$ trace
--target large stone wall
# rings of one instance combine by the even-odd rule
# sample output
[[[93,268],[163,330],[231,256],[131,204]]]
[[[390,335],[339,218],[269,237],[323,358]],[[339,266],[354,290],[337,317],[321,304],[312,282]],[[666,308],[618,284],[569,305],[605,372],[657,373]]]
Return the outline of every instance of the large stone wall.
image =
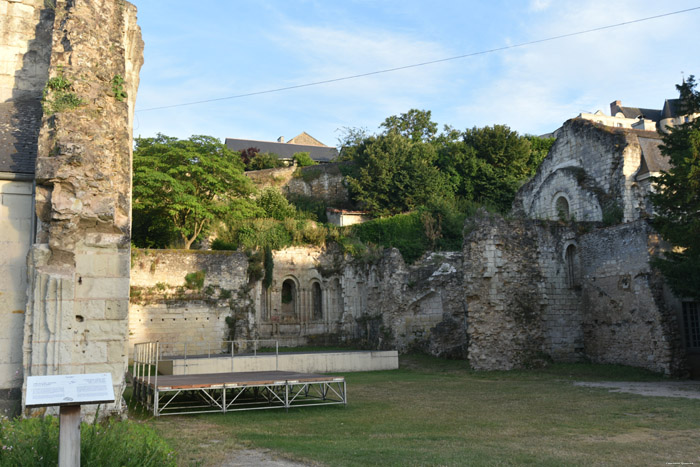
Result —
[[[565,258],[566,251],[572,243],[573,232],[564,225],[524,220],[506,221],[499,216],[482,213],[470,222],[464,244],[464,288],[469,328],[469,362],[476,369],[510,369],[518,367],[542,365],[547,359],[571,361],[580,359],[582,350],[581,320],[578,308],[578,288],[568,275]]]
[[[219,350],[223,341],[229,339],[227,317],[234,315],[234,310],[245,309],[250,303],[247,293],[247,275],[248,259],[244,253],[179,250],[133,250],[132,255],[131,278],[131,297],[129,311],[129,356],[133,355],[134,343],[160,341],[163,351],[181,354],[185,351],[185,343],[189,354]],[[185,275],[200,272],[205,272],[202,287],[198,289],[188,289],[185,285]]]
[[[24,332],[24,378],[34,375],[77,373],[111,372],[118,400],[105,412],[119,412],[127,359],[127,350],[130,242],[132,120],[143,47],[134,6],[124,1],[102,0],[78,0],[70,2],[57,1],[55,6],[49,76],[62,76],[71,83],[71,90],[81,101],[80,105],[62,111],[46,110],[39,135],[36,171],[36,212],[38,223],[36,238],[29,257],[29,295]],[[122,100],[115,98],[112,81],[118,75],[125,80],[128,97]]]
[[[349,201],[348,190],[340,168],[344,163],[329,163],[303,167],[294,166],[246,172],[246,176],[254,182],[258,188],[276,187],[286,195],[290,197],[297,196],[303,196],[325,201],[332,206],[339,207],[348,205]]]
[[[660,246],[658,236],[644,220],[587,233],[580,237],[582,288],[582,311],[585,352],[588,358],[595,362],[624,364],[646,368],[669,375],[680,375],[686,372],[685,364],[676,311],[680,304],[668,291],[658,271],[652,269],[649,262],[653,253],[659,251]]]

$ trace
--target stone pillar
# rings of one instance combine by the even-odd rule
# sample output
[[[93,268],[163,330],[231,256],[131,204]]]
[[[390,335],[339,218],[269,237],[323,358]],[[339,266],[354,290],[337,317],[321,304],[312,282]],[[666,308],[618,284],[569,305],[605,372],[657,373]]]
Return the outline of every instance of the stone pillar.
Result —
[[[28,303],[24,331],[24,378],[35,375],[111,372],[117,401],[101,413],[119,412],[127,362],[129,283],[130,267],[132,120],[143,47],[135,7],[127,2],[110,0],[76,0],[69,2],[58,0],[56,4],[49,76],[70,84],[61,91],[72,95],[68,107],[52,104],[59,92],[49,87],[39,139],[36,170],[36,211],[38,225],[35,242],[30,252]]]

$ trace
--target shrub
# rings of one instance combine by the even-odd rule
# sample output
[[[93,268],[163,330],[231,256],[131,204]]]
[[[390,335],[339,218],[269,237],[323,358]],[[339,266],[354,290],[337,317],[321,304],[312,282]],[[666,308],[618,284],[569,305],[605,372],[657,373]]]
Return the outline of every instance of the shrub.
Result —
[[[117,421],[111,420],[100,423],[81,424],[81,465],[118,466],[176,466],[175,455],[166,442],[147,426],[129,421]],[[31,418],[0,421],[0,465],[15,466],[55,466],[58,462],[58,440],[59,426],[57,418],[48,416],[43,418]]]
[[[206,272],[203,270],[191,273],[188,273],[185,277],[185,287],[192,290],[198,290],[202,289]]]
[[[304,167],[319,164],[311,158],[309,152],[298,152],[293,155],[293,159],[297,162],[298,167]]]

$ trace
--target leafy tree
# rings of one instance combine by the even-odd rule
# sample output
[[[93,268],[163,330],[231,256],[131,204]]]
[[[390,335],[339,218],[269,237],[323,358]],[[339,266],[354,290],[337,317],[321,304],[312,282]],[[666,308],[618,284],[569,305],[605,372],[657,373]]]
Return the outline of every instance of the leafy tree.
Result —
[[[279,160],[279,156],[277,154],[266,152],[257,152],[250,160],[246,166],[246,170],[260,170],[280,167],[284,164]]]
[[[209,136],[193,136],[185,141],[159,134],[154,138],[137,138],[134,156],[134,172],[133,205],[135,224],[163,223],[162,217],[167,218],[172,233],[179,235],[185,248],[189,249],[198,236],[206,232],[213,220],[225,213],[230,203],[253,192],[252,184],[242,173],[243,165],[241,160],[218,140]],[[149,242],[148,238],[133,238],[136,244]]]
[[[433,140],[437,131],[437,124],[431,120],[431,111],[412,109],[398,116],[389,116],[380,126],[385,128],[385,134],[397,134],[409,138],[415,142],[427,142]]]
[[[673,244],[673,251],[667,252],[664,258],[659,258],[653,263],[661,269],[673,291],[680,297],[691,297],[700,301],[700,118],[673,128],[663,138],[662,152],[670,158],[671,168],[654,179],[658,191],[651,196],[655,209],[654,225],[664,239]],[[691,75],[685,82],[676,86],[680,93],[681,107],[686,114],[700,112],[700,92],[696,91],[695,77]]]
[[[428,202],[432,198],[442,196],[452,196],[445,178],[435,165],[437,154],[435,146],[428,143],[415,142],[394,132],[384,135],[370,138],[361,143],[353,159],[359,168],[356,176],[348,176],[348,183],[354,198],[363,208],[380,215],[393,214],[413,209]]]
[[[290,204],[281,192],[275,188],[265,188],[260,194],[256,203],[261,210],[265,213],[265,217],[273,218],[279,220],[283,220],[287,218],[295,218],[297,215],[297,211],[294,205]]]
[[[310,157],[310,152],[298,152],[293,155],[293,159],[297,162],[298,167],[304,167],[319,164]]]

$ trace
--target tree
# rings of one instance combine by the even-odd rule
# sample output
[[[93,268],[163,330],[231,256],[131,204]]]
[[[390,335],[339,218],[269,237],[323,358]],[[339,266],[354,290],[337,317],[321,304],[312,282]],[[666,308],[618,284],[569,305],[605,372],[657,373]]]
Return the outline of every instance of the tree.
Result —
[[[186,250],[202,234],[206,232],[213,220],[225,213],[232,202],[251,193],[254,189],[251,183],[243,174],[243,164],[239,156],[228,149],[218,139],[208,136],[193,136],[185,141],[159,134],[154,138],[137,138],[134,155],[133,196],[134,223],[142,226],[142,232],[149,232],[148,224],[163,224],[166,217],[170,229],[180,237]],[[135,243],[149,243],[149,239],[135,237]]]
[[[408,138],[415,142],[428,142],[433,140],[437,132],[438,125],[431,120],[431,111],[412,109],[398,116],[389,116],[380,126],[386,129],[384,134],[390,134],[394,133]]]
[[[353,197],[363,208],[380,215],[393,214],[411,210],[426,203],[435,197],[452,196],[445,178],[435,165],[437,154],[435,146],[428,143],[416,142],[393,132],[389,134],[369,138],[360,144],[352,160],[357,164],[358,170],[356,176],[348,176],[348,181]]]
[[[696,119],[671,129],[663,138],[662,153],[669,157],[671,168],[654,179],[658,190],[650,196],[655,208],[655,216],[653,224],[665,240],[673,245],[673,250],[664,254],[664,258],[658,258],[653,262],[663,273],[673,291],[680,297],[690,297],[700,301],[700,119]],[[696,88],[695,77],[691,75],[685,82],[676,86],[680,94],[681,108],[685,114],[700,112],[700,93]]]

